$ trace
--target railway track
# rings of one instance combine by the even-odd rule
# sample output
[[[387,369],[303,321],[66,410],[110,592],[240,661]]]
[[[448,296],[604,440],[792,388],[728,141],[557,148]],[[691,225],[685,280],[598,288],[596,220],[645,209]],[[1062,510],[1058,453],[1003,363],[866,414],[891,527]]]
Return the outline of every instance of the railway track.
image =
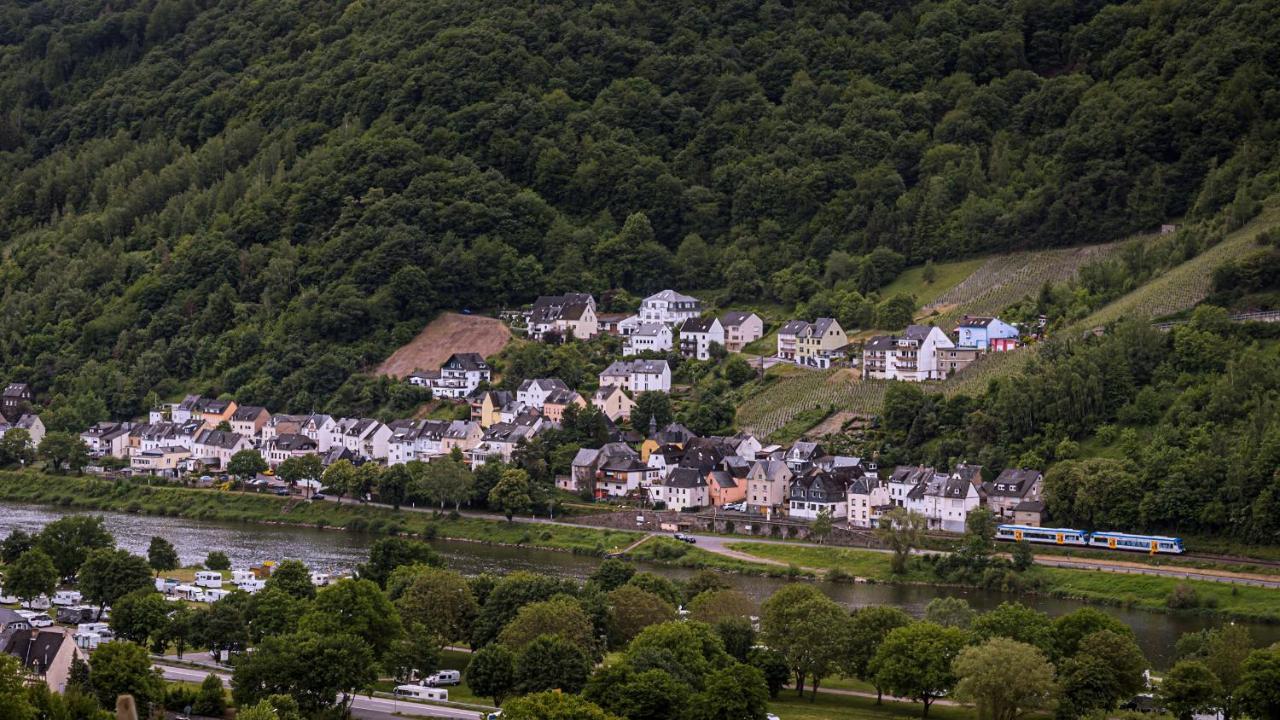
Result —
[[[1280,560],[1274,560],[1251,558],[1247,558],[1235,556],[1210,554],[1204,553],[1185,553],[1179,557],[1188,559],[1242,565],[1251,565],[1271,567],[1280,567]]]

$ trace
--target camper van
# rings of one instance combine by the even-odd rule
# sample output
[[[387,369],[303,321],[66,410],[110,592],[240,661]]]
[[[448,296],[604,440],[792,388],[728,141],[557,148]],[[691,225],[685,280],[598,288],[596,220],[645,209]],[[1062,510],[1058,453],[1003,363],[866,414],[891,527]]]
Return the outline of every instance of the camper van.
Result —
[[[239,589],[250,594],[257,593],[265,588],[265,580],[258,579],[254,579],[238,584]]]
[[[158,592],[168,594],[173,592],[174,590],[180,583],[176,578],[161,578],[157,577],[155,580],[155,587]]]
[[[454,670],[441,670],[428,676],[422,680],[422,685],[432,687],[448,685],[458,685],[461,681],[461,675],[460,671]]]
[[[173,596],[181,600],[194,601],[198,601],[203,594],[203,590],[193,585],[180,584],[173,587]]]
[[[416,685],[401,685],[394,688],[394,694],[398,696],[419,700],[442,701],[448,701],[448,691],[446,690]]]
[[[72,605],[59,608],[56,614],[56,621],[65,624],[78,624],[90,621],[96,614],[96,608],[85,605]]]
[[[203,591],[199,596],[194,599],[198,602],[207,603],[213,603],[224,598],[232,593],[228,590],[211,588]]]
[[[197,571],[195,574],[195,585],[206,588],[222,588],[222,574],[217,571]]]
[[[232,577],[231,581],[233,585],[241,586],[258,580],[257,575],[251,570],[240,569],[242,570],[232,570]]]
[[[45,595],[40,595],[40,596],[32,600],[22,603],[22,607],[31,610],[48,610],[51,606],[50,599]]]
[[[311,582],[314,586],[323,587],[330,584],[330,575],[323,573],[311,573]]]
[[[82,599],[82,595],[79,591],[71,590],[60,590],[55,593],[52,604],[56,606],[69,606],[79,604]]]

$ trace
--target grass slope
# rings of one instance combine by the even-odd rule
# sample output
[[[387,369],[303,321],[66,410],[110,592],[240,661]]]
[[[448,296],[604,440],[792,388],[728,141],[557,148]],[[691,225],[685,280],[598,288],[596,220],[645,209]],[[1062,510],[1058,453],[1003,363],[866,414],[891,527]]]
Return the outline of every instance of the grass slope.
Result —
[[[1037,593],[1109,604],[1136,607],[1153,611],[1166,610],[1166,599],[1177,585],[1190,585],[1211,608],[1206,611],[1229,617],[1274,622],[1280,621],[1280,590],[1165,577],[1035,566],[1023,575]],[[789,545],[745,542],[729,544],[730,549],[760,558],[818,570],[837,570],[859,577],[881,582],[938,582],[931,570],[920,563],[913,563],[907,574],[896,577],[890,570],[890,554],[856,549],[819,548]]]
[[[904,271],[888,285],[880,289],[880,296],[887,298],[902,294],[913,296],[920,306],[930,305],[941,295],[950,291],[979,269],[986,261],[983,257],[959,261],[934,264],[936,276],[934,282],[926,283],[924,279],[925,265],[914,266]]]

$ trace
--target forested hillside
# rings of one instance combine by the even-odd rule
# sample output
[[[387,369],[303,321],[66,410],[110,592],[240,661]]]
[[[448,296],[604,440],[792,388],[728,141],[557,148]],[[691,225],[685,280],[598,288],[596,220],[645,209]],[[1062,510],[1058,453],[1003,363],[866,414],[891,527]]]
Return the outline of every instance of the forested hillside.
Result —
[[[1224,215],[1238,224],[1274,186],[1280,122],[1280,25],[1269,0],[1001,1],[658,2],[211,0],[20,0],[0,8],[0,275],[0,378],[30,381],[54,407],[54,425],[136,413],[150,393],[235,391],[240,400],[287,411],[375,402],[392,389],[350,375],[379,361],[442,308],[509,306],[547,290],[650,290],[668,283],[796,303],[833,289],[873,299],[888,266],[995,250],[1107,241],[1173,218]]]

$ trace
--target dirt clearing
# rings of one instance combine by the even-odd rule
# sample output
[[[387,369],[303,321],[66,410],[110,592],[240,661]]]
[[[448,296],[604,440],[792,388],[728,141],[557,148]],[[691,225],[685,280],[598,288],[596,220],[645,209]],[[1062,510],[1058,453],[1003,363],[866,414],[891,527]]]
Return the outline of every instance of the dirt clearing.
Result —
[[[447,313],[435,319],[411,341],[398,349],[377,367],[374,373],[402,378],[417,370],[435,370],[454,353],[465,352],[475,352],[487,358],[501,351],[511,341],[511,332],[499,319],[479,316]]]

